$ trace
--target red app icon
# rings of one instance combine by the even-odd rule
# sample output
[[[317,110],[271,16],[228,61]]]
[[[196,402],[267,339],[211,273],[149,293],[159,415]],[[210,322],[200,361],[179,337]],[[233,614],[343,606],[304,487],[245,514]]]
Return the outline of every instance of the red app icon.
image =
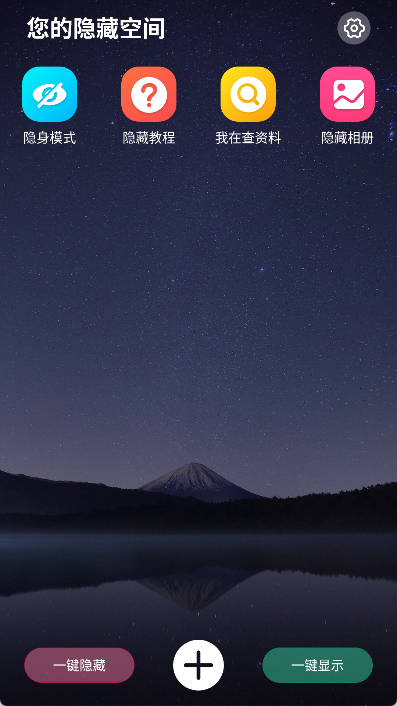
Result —
[[[375,106],[375,81],[373,75],[366,69],[362,67],[334,67],[329,69],[322,75],[320,83],[320,109],[325,117],[335,122],[359,122],[368,118],[373,113]]]
[[[121,82],[121,106],[126,117],[137,122],[161,122],[167,120],[174,114],[176,107],[176,80],[174,74],[169,70],[163,67],[134,67],[126,72]]]

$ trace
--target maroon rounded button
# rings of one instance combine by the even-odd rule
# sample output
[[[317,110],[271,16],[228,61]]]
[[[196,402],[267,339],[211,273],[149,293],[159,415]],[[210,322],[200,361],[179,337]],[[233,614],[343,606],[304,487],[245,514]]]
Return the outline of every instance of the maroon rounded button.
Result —
[[[120,648],[50,648],[46,647],[33,649],[26,657],[24,666],[26,674],[31,680],[41,683],[118,683],[126,681],[132,675],[135,665],[133,657],[127,650]]]

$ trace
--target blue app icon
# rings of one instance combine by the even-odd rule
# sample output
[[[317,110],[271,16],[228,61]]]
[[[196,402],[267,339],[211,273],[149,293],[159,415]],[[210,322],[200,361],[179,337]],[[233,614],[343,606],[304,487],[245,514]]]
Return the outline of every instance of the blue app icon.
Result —
[[[22,82],[22,105],[23,111],[28,118],[37,122],[62,122],[71,118],[77,110],[77,79],[72,71],[64,67],[36,67],[29,70],[24,76]]]

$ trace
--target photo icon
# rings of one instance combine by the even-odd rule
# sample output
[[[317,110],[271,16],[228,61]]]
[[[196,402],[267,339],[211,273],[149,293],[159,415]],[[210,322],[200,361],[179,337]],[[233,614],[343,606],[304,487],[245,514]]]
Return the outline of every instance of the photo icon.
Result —
[[[320,110],[326,118],[335,122],[360,122],[370,117],[375,109],[375,81],[373,76],[367,69],[360,67],[334,67],[327,70],[320,79]]]
[[[72,71],[64,67],[36,67],[29,70],[24,76],[22,82],[22,110],[28,118],[37,122],[63,122],[68,120],[75,114],[77,107],[77,79]]]

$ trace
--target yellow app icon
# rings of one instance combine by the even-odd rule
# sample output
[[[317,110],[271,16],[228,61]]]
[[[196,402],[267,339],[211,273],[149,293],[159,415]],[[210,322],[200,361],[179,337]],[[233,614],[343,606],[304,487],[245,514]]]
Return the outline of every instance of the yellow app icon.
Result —
[[[225,72],[221,80],[221,110],[228,119],[237,122],[259,122],[268,119],[274,112],[276,105],[276,82],[273,74],[267,69],[263,67],[234,67]]]

